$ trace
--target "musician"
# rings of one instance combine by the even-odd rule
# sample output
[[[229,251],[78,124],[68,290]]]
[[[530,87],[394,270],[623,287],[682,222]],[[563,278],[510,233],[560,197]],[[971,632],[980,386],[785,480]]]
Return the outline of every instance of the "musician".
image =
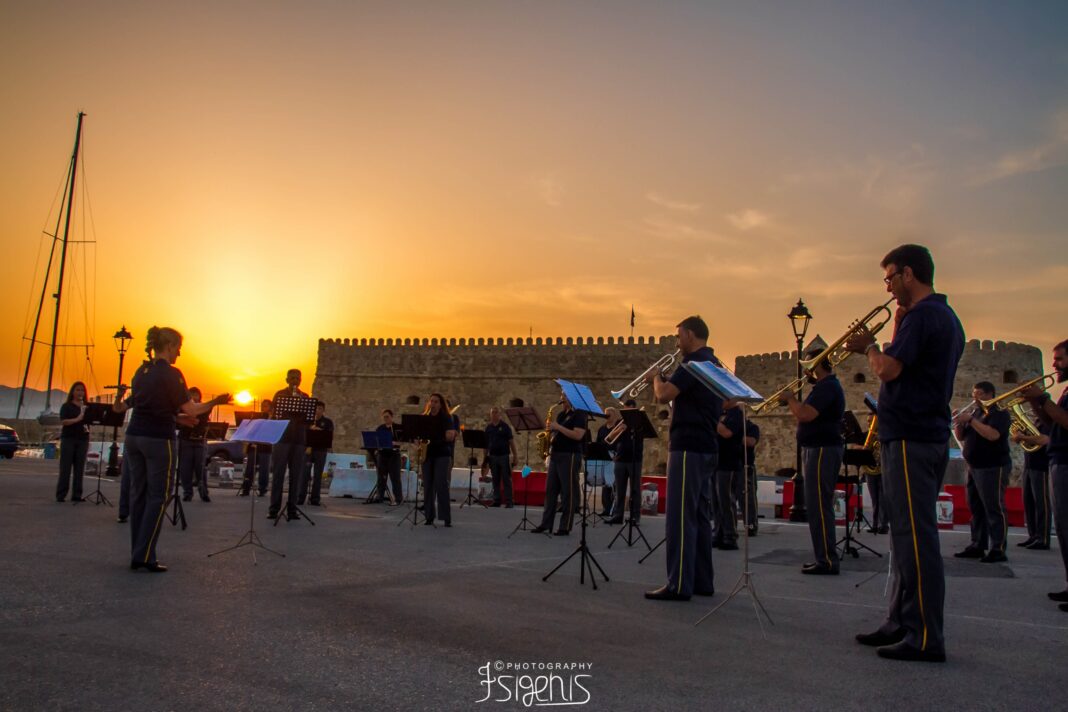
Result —
[[[665,529],[667,584],[645,594],[646,598],[654,600],[685,601],[693,595],[711,596],[714,592],[711,519],[712,480],[717,462],[718,448],[716,433],[723,406],[723,401],[680,366],[667,381],[658,373],[648,374],[647,379],[653,390],[656,403],[673,403],[669,435],[669,456],[667,468],[666,521]],[[707,342],[709,331],[705,322],[698,316],[690,316],[677,325],[677,345],[683,362],[696,361],[718,362]]]
[[[250,492],[254,473],[258,473],[257,492],[258,496],[264,496],[268,490],[271,456],[271,445],[265,444],[248,444],[246,448],[245,464],[242,485],[238,496],[248,496]],[[265,419],[269,417],[273,407],[272,400],[264,399],[261,404],[261,411]]]
[[[492,480],[493,496],[492,507],[500,507],[503,503],[506,508],[513,508],[512,468],[518,460],[516,446],[511,427],[501,417],[500,407],[494,406],[489,410],[489,422],[484,429],[488,446],[483,453],[484,459],[488,464]]]
[[[203,502],[210,502],[205,469],[206,441],[206,427],[210,417],[210,410],[193,418],[182,415],[178,415],[178,477],[183,490],[183,501],[191,501],[192,497],[194,480],[197,480],[198,494]],[[197,404],[202,402],[202,395],[198,387],[188,388],[190,399]]]
[[[302,375],[300,369],[289,369],[286,378],[287,387],[277,392],[272,400],[271,419],[288,419],[289,423],[281,439],[273,446],[272,465],[271,497],[267,519],[276,519],[281,509],[283,481],[288,468],[288,493],[286,501],[286,518],[290,521],[299,517],[296,509],[304,467],[306,435],[305,431],[306,425],[304,415],[290,412],[283,415],[279,411],[279,398],[309,399],[310,396],[299,388],[302,381]]]
[[[844,441],[841,432],[841,424],[845,409],[844,391],[826,358],[815,364],[807,378],[812,387],[802,404],[790,391],[782,399],[789,408],[797,423],[796,437],[802,449],[802,462],[805,499],[808,504],[808,522],[815,560],[802,566],[802,574],[821,575],[839,575],[839,560],[835,542],[835,520],[833,506],[836,484],[843,457]],[[808,360],[818,356],[819,352],[805,354]]]
[[[607,442],[608,438],[616,428],[622,428],[617,434],[620,438],[626,427],[618,409],[610,406],[604,409],[606,421],[597,431],[597,441],[604,444],[608,451],[610,459],[608,463],[597,463],[603,467],[599,472],[599,480],[592,480],[590,484],[600,481],[601,487],[601,498],[602,510],[600,514],[602,518],[611,518],[608,523],[622,523],[615,521],[617,517],[612,516],[615,499],[614,492],[618,490],[609,484],[605,473],[610,462],[612,467],[613,481],[616,476],[615,463],[621,443],[618,437],[611,443]],[[595,474],[592,470],[593,461],[588,462],[588,478]],[[622,511],[620,510],[618,519],[622,519]]]
[[[1042,422],[1040,416],[1035,412],[1034,421],[1039,433],[1038,435],[1026,435],[1022,433],[1012,433],[1009,438],[1016,444],[1038,448],[1030,451],[1025,450],[1024,469],[1022,481],[1025,516],[1028,538],[1016,545],[1035,550],[1048,550],[1050,546],[1051,523],[1050,510],[1049,473],[1049,460],[1047,450],[1049,439],[1049,426]]]
[[[866,355],[870,369],[881,381],[877,415],[885,504],[891,524],[894,575],[888,615],[877,631],[855,636],[860,644],[879,647],[878,654],[884,658],[942,663],[945,659],[943,629],[945,581],[938,536],[936,504],[947,464],[951,400],[955,375],[964,344],[964,331],[945,295],[934,292],[934,264],[928,249],[918,245],[902,245],[889,252],[882,261],[885,287],[897,301],[894,337],[884,354],[869,329],[861,325],[844,344],[850,351]]]
[[[311,506],[320,506],[320,502],[322,483],[322,477],[325,467],[328,448],[310,448],[306,455],[303,479],[298,500],[298,505],[303,505],[306,498]],[[315,410],[314,418],[309,428],[311,430],[333,432],[334,428],[333,420],[325,416],[325,404],[322,400],[317,402]],[[309,499],[308,494],[309,484],[311,490]]]
[[[1006,562],[1007,518],[1005,512],[1005,490],[1012,465],[1008,442],[1010,415],[1000,408],[994,408],[984,415],[978,401],[994,399],[996,389],[989,381],[979,381],[973,388],[974,403],[957,414],[953,421],[954,433],[963,446],[963,455],[968,471],[966,491],[968,507],[971,511],[971,542],[965,549],[953,555],[957,558],[974,558],[986,563]],[[989,541],[990,551],[986,551]]]
[[[560,406],[554,420],[548,425],[551,434],[549,463],[547,475],[545,500],[542,519],[539,525],[531,529],[533,533],[552,531],[559,497],[561,504],[561,522],[554,535],[565,536],[570,535],[575,513],[575,497],[581,466],[583,450],[583,441],[587,434],[588,416],[576,410],[562,393]]]
[[[623,512],[628,494],[630,499],[629,520],[636,524],[640,523],[641,505],[641,475],[644,452],[644,439],[627,430],[624,424],[624,430],[616,441],[616,449],[614,459],[614,484],[615,500],[609,524],[622,524],[624,520]],[[636,402],[631,399],[624,402],[625,408],[636,408]]]
[[[737,519],[736,498],[733,489],[735,482],[741,482],[744,470],[745,443],[744,434],[745,422],[742,402],[728,398],[723,404],[723,414],[717,426],[717,439],[718,457],[714,477],[712,502],[713,508],[712,547],[724,550],[737,550]]]
[[[56,489],[56,502],[64,502],[69,489],[72,503],[83,502],[83,477],[89,444],[89,427],[85,420],[87,394],[85,383],[76,380],[70,387],[67,398],[60,409],[59,415],[62,427],[60,435],[59,470],[59,477]]]
[[[756,536],[758,532],[758,513],[755,454],[755,448],[759,441],[760,435],[760,428],[754,421],[746,419],[745,427],[745,443],[746,449],[745,472],[745,479],[739,478],[733,485],[734,493],[738,510],[743,513],[744,524],[748,527],[748,537]]]
[[[377,485],[378,501],[382,501],[383,496],[387,491],[387,477],[392,488],[393,498],[393,505],[400,505],[404,500],[401,479],[401,460],[399,447],[397,443],[397,432],[394,422],[394,415],[391,409],[385,409],[381,412],[382,424],[376,428],[376,432],[383,433],[389,433],[394,443],[392,448],[386,449],[378,449],[375,454],[375,461],[377,472]]]
[[[1062,391],[1057,402],[1053,402],[1050,395],[1037,386],[1031,386],[1020,394],[1029,399],[1041,419],[1049,428],[1049,442],[1047,448],[1049,460],[1055,527],[1065,573],[1068,580],[1068,386]],[[1068,339],[1056,345],[1053,350],[1053,364],[1059,384],[1068,381]],[[1068,588],[1062,591],[1049,593],[1049,598],[1060,603],[1059,609],[1068,613]]]
[[[229,394],[221,395],[206,403],[196,403],[190,398],[181,372],[173,366],[181,352],[182,336],[173,328],[152,326],[147,332],[146,346],[148,358],[133,377],[129,399],[122,400],[122,391],[113,408],[118,413],[132,407],[133,413],[126,428],[124,462],[127,466],[130,485],[131,570],[144,569],[154,573],[167,571],[167,567],[159,562],[156,555],[156,547],[164,515],[164,507],[175,460],[174,445],[177,412],[194,417],[210,412],[215,405],[229,403]]]
[[[437,515],[444,519],[444,527],[451,527],[451,514],[449,492],[454,445],[459,429],[459,419],[450,413],[448,403],[444,396],[439,393],[432,393],[425,413],[441,420],[442,428],[440,436],[428,442],[423,467],[423,475],[425,525],[432,525]]]

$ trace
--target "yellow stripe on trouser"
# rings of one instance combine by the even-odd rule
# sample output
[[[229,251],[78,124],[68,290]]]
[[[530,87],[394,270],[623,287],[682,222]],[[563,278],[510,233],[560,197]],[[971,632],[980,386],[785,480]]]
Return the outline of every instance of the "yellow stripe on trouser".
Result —
[[[901,441],[902,448],[903,468],[909,509],[910,525],[912,535],[917,578],[917,591],[923,631],[921,650],[926,650],[927,636],[927,629],[924,606],[922,576],[920,566],[920,562],[911,494],[907,463],[906,441]]]
[[[168,459],[163,502],[160,507],[160,509],[155,526],[146,546],[145,557],[144,563],[149,563],[149,556],[155,540],[158,535],[162,520],[166,510],[167,494],[170,490],[170,483],[173,460],[172,451],[172,444],[170,440],[167,440]]]
[[[829,546],[826,533],[825,516],[824,509],[822,505],[822,477],[821,473],[823,448],[820,447],[817,463],[816,483],[817,491],[817,498],[819,506],[821,526],[821,531],[823,536],[825,564],[829,567],[832,565],[829,555]]]
[[[575,498],[574,483],[575,474],[574,469],[574,461],[575,457],[573,453],[569,460],[567,487],[569,495],[567,499],[570,504],[567,514],[568,522],[566,529],[568,530],[572,529],[575,506],[574,496]]]
[[[685,450],[683,453],[683,468],[681,494],[680,498],[681,502],[680,511],[679,563],[678,586],[677,594],[681,590],[683,579],[684,545],[684,536],[685,496],[686,462],[687,454]]]

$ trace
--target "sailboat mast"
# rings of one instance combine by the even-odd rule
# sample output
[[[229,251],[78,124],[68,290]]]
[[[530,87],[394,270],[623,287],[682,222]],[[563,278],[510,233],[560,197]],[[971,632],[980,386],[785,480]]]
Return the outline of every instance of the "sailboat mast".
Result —
[[[60,265],[57,291],[54,295],[56,301],[52,334],[46,393],[45,413],[51,412],[51,400],[53,375],[63,286],[69,234],[80,145],[81,134],[84,112],[79,112],[74,148],[71,161],[70,182],[68,187],[67,204],[62,241]]]

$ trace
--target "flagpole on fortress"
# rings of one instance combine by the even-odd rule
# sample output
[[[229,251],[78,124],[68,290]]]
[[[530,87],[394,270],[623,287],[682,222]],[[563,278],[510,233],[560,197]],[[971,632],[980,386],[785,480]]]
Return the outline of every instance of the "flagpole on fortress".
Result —
[[[634,308],[632,303],[630,319],[630,336],[632,340],[634,335],[635,319],[635,313]]]

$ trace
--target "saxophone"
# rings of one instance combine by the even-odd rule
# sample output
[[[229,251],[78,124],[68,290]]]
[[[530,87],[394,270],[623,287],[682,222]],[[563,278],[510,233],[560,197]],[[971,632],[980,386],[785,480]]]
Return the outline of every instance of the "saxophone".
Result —
[[[881,475],[881,446],[877,436],[878,428],[878,419],[877,415],[873,415],[871,421],[863,448],[871,451],[876,464],[872,466],[865,465],[861,467],[861,474],[868,476],[874,476]]]
[[[561,404],[557,403],[550,407],[547,414],[545,430],[538,433],[537,438],[541,453],[542,458],[549,458],[552,433],[550,428],[552,421],[554,410]]]

